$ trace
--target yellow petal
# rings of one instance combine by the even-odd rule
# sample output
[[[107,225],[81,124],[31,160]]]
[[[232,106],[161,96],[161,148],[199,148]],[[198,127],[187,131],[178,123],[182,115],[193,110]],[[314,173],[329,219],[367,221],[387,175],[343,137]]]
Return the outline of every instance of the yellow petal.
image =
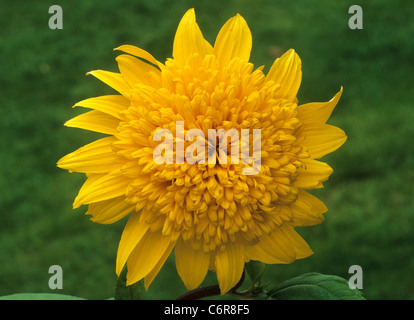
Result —
[[[161,269],[165,262],[169,256],[175,244],[172,242],[164,253],[163,255],[157,264],[147,276],[145,276],[144,281],[144,285],[146,290],[148,290],[149,287],[152,282]]]
[[[330,117],[333,110],[337,104],[343,92],[342,86],[340,90],[329,102],[322,102],[310,103],[298,106],[297,110],[298,112],[298,118],[303,122],[314,122],[325,123]]]
[[[213,53],[213,49],[209,43],[205,40],[196,22],[196,19],[194,9],[189,9],[185,14],[181,20],[177,29],[174,40],[173,49],[173,56],[174,60],[183,65],[186,63],[187,58],[191,55],[195,53],[199,54],[202,59],[205,55]]]
[[[113,174],[91,174],[81,188],[74,202],[73,207],[76,208],[83,204],[88,204],[102,201],[119,197],[119,196],[124,195],[125,191],[129,184],[131,180],[127,179],[118,172]]]
[[[214,46],[214,51],[221,65],[225,65],[229,63],[229,61],[235,57],[238,57],[247,62],[249,61],[252,45],[252,36],[249,28],[245,20],[238,13],[236,16],[228,20],[221,29],[216,39]]]
[[[103,112],[116,118],[121,119],[120,112],[126,110],[130,105],[130,101],[124,97],[120,95],[107,95],[105,96],[96,97],[83,100],[74,105],[77,106],[92,109]]]
[[[171,236],[163,236],[161,232],[153,232],[147,231],[131,253],[127,261],[128,272],[127,275],[127,285],[130,285],[140,280],[149,274],[162,259],[165,253],[171,245]]]
[[[127,223],[124,228],[118,248],[116,263],[116,272],[118,276],[119,276],[127,260],[131,253],[147,231],[149,227],[148,223],[139,223],[140,213],[134,211],[129,218]]]
[[[333,172],[333,170],[330,166],[325,163],[309,159],[303,160],[303,166],[298,169],[297,173],[299,174],[295,183],[295,186],[305,189],[310,189],[319,188],[323,187],[322,182],[326,181]]]
[[[285,264],[290,263],[294,261],[296,256],[290,241],[281,231],[279,227],[270,234],[271,235],[266,234],[262,235],[258,244],[251,246],[247,247],[247,257],[251,260],[255,260],[260,261],[267,264]]]
[[[115,50],[123,51],[124,52],[145,60],[160,68],[161,70],[164,66],[164,65],[154,58],[151,54],[144,50],[140,48],[130,45],[123,45],[119,47],[114,49]]]
[[[121,197],[90,204],[88,210],[86,214],[92,215],[91,221],[103,224],[110,224],[115,222],[121,219],[133,211],[134,205],[132,206],[125,201],[125,197],[121,195]]]
[[[296,201],[292,205],[291,203],[290,207],[293,217],[293,224],[296,226],[310,226],[320,224],[324,219],[323,214],[328,210],[324,203],[314,196],[307,192],[303,190],[299,190],[298,196]]]
[[[116,162],[112,150],[112,143],[117,140],[113,136],[100,139],[82,147],[75,151],[61,158],[57,164],[60,168],[65,169],[70,171],[90,173],[106,173],[113,169]]]
[[[201,284],[205,277],[207,273],[209,265],[210,257],[210,253],[206,253],[202,250],[194,250],[189,241],[183,241],[181,238],[177,243],[175,248],[175,252],[176,262],[177,271],[184,283],[187,289],[190,290],[197,288]]]
[[[305,135],[305,139],[303,142],[303,144],[308,150],[312,159],[317,159],[323,156],[336,150],[345,142],[347,138],[343,130],[337,127],[325,124],[312,122],[310,123],[303,123],[303,132]]]
[[[71,119],[67,121],[64,125],[68,127],[72,127],[84,129],[92,131],[113,135],[117,133],[117,128],[119,124],[120,120],[114,117],[100,111],[92,110]]]
[[[124,78],[132,88],[136,83],[152,86],[156,85],[155,84],[150,74],[155,72],[160,73],[159,69],[156,69],[151,65],[141,60],[136,58],[129,55],[120,55],[115,59],[117,60],[119,69]]]
[[[215,259],[215,268],[220,288],[221,294],[225,294],[230,290],[238,283],[241,278],[243,271],[245,259],[244,252],[244,246],[240,243],[235,242],[227,244],[224,250],[217,253]]]
[[[293,49],[291,49],[284,54],[274,62],[266,77],[266,81],[274,81],[278,84],[280,84],[280,88],[275,92],[275,98],[286,99],[293,102],[295,99],[301,83],[302,77],[301,65],[301,61],[299,57]]]
[[[285,223],[276,229],[269,235],[264,235],[260,238],[260,242],[252,247],[248,247],[248,253],[247,255],[249,259],[254,260],[261,261],[268,264],[286,264],[308,256],[313,253],[305,241],[294,231],[293,227]]]
[[[128,97],[129,95],[129,90],[131,89],[129,85],[125,80],[121,74],[102,70],[96,70],[86,73],[92,75],[103,82],[111,87],[123,95],[123,96]]]
[[[290,241],[293,248],[295,252],[295,259],[302,259],[307,257],[313,254],[313,252],[309,246],[301,236],[295,231],[293,227],[287,224],[283,224],[280,228],[281,233],[283,233]]]

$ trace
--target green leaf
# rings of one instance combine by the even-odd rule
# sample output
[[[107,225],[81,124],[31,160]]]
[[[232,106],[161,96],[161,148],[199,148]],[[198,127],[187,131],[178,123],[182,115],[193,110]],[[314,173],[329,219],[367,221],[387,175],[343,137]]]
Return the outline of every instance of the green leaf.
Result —
[[[348,281],[337,276],[329,275],[325,275],[317,273],[308,273],[285,281],[266,293],[270,299],[287,300],[364,300],[362,293],[358,290],[349,288]]]
[[[246,269],[248,275],[252,281],[253,284],[257,283],[259,281],[265,270],[266,265],[263,263],[259,261],[253,261],[253,260],[245,264],[245,271]]]
[[[67,295],[60,294],[46,293],[21,293],[17,294],[14,294],[0,297],[0,300],[85,300],[85,299],[78,297]]]
[[[141,300],[142,298],[143,287],[141,281],[138,282],[129,286],[126,285],[127,281],[126,279],[127,271],[127,267],[125,266],[122,271],[116,282],[115,294],[114,299],[117,300]]]

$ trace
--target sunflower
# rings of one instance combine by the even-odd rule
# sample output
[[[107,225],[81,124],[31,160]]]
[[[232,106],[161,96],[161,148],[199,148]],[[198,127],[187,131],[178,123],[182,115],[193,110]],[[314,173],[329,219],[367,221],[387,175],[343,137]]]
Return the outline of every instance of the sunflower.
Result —
[[[194,289],[202,283],[209,269],[216,273],[221,293],[227,293],[241,278],[245,262],[256,260],[268,264],[285,264],[312,255],[312,250],[293,228],[297,226],[308,226],[322,223],[327,207],[305,189],[320,188],[333,171],[327,164],[316,160],[340,147],[347,139],[342,129],[326,124],[342,93],[342,88],[330,101],[298,105],[297,94],[301,81],[301,60],[292,48],[275,61],[266,76],[262,67],[256,68],[249,61],[252,45],[252,37],[248,25],[239,14],[226,22],[219,32],[213,46],[205,40],[196,22],[194,10],[190,9],[183,17],[176,32],[173,45],[173,58],[161,63],[148,52],[130,45],[124,45],[114,49],[125,52],[116,58],[120,73],[97,70],[88,72],[120,93],[83,100],[75,105],[92,110],[67,121],[64,125],[102,133],[108,135],[63,157],[58,163],[59,168],[85,173],[87,178],[74,202],[74,208],[87,204],[92,220],[98,223],[109,224],[129,215],[119,243],[116,264],[117,275],[127,265],[127,285],[143,279],[147,289],[174,250],[177,271],[187,288]],[[253,174],[245,174],[244,170],[251,165],[239,161],[195,162],[178,161],[177,142],[188,148],[193,141],[177,138],[180,128],[186,133],[196,128],[208,148],[205,157],[230,158],[230,149],[223,156],[208,136],[209,130],[260,131],[259,148],[253,148],[254,142],[250,134],[248,152],[260,150],[258,171]],[[154,152],[161,141],[154,136],[160,128],[172,132],[174,145],[171,151],[176,158],[174,163],[160,163],[155,160]]]

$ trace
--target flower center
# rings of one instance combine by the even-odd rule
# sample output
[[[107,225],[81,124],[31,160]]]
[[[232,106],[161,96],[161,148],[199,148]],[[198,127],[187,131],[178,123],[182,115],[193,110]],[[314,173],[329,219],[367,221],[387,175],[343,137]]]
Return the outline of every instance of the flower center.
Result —
[[[296,105],[288,101],[274,98],[279,87],[276,83],[266,80],[261,67],[253,71],[253,65],[235,57],[227,66],[221,66],[214,55],[208,55],[202,58],[196,53],[188,58],[185,67],[172,60],[167,60],[165,67],[159,75],[154,77],[152,86],[137,84],[131,91],[131,105],[124,115],[125,119],[118,128],[117,141],[113,146],[118,158],[125,162],[121,170],[131,181],[126,193],[127,201],[136,205],[136,210],[142,210],[141,219],[150,225],[152,231],[159,230],[175,239],[181,236],[185,241],[190,239],[195,249],[202,249],[206,252],[224,248],[227,242],[241,241],[255,243],[262,234],[271,232],[275,226],[291,219],[291,211],[280,208],[295,201],[298,190],[294,185],[298,169],[302,164],[301,159],[309,157],[301,146],[301,124],[297,117]],[[208,136],[212,129],[240,136],[242,130],[249,130],[248,154],[254,154],[255,142],[252,134],[253,130],[260,130],[260,171],[253,175],[242,174],[248,164],[231,161],[232,139],[231,134],[226,135],[226,152],[221,154],[217,137]],[[176,143],[182,143],[185,149],[194,142],[180,139],[177,123],[183,124],[184,136],[192,129],[198,129],[202,133],[206,148],[205,163],[188,164],[180,157]],[[154,140],[154,133],[160,128],[170,130],[173,136],[173,147],[174,163],[157,164],[154,160],[154,150],[160,142]],[[207,160],[213,157],[227,159],[226,163],[219,161],[213,164]]]

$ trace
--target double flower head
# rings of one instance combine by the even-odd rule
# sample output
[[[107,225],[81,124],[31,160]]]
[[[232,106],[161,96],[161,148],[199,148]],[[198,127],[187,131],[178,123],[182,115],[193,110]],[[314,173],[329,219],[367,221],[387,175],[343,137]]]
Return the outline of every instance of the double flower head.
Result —
[[[69,120],[65,125],[103,133],[108,135],[63,157],[57,164],[61,168],[86,174],[87,178],[74,202],[74,208],[87,204],[93,221],[107,225],[129,215],[119,245],[116,264],[117,274],[128,264],[127,285],[143,279],[147,288],[156,276],[170,254],[174,252],[177,270],[187,289],[194,289],[202,283],[209,269],[216,273],[222,295],[227,292],[241,279],[245,262],[256,260],[269,264],[289,263],[313,254],[310,248],[293,228],[320,224],[327,209],[324,204],[305,190],[321,187],[333,171],[327,164],[316,160],[340,147],[347,140],[343,131],[326,123],[341,95],[342,89],[328,102],[298,105],[297,94],[301,81],[301,60],[294,50],[290,50],[275,61],[266,76],[262,67],[256,68],[249,61],[252,45],[251,33],[244,19],[239,14],[226,22],[218,34],[213,46],[205,40],[196,22],[194,10],[188,10],[179,24],[173,44],[173,57],[162,63],[142,49],[127,44],[116,49],[125,53],[117,57],[120,73],[96,70],[89,73],[116,90],[119,94],[86,99],[75,105],[93,110]],[[232,153],[238,145],[250,161],[232,158]],[[196,162],[184,161],[187,153],[196,156]],[[225,132],[225,140],[218,138],[217,132]],[[161,137],[159,129],[172,134]],[[228,148],[216,148],[222,141]],[[186,153],[176,147],[181,146]]]

